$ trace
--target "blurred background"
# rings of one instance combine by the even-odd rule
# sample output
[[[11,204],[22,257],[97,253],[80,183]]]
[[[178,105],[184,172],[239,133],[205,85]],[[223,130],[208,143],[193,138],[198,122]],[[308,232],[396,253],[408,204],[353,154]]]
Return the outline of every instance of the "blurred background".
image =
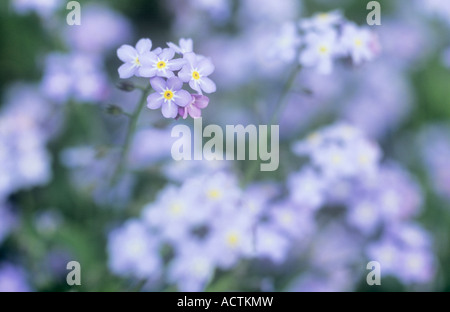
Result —
[[[66,22],[68,0],[9,0],[0,2],[0,291],[416,291],[450,291],[450,124],[450,2],[443,0],[381,1],[381,26],[367,26],[367,1],[277,0],[141,0],[81,1],[81,26],[69,26]],[[129,120],[141,96],[139,88],[127,92],[119,88],[117,49],[124,44],[134,46],[140,38],[151,38],[154,49],[183,38],[193,38],[195,52],[210,57],[216,68],[211,77],[218,86],[203,114],[203,125],[270,124],[276,111],[280,128],[280,168],[274,172],[258,172],[250,161],[222,162],[175,162],[171,157],[171,128],[178,123],[193,125],[192,120],[166,120],[158,110],[143,109],[126,161],[125,169],[117,180],[113,176],[119,162]],[[320,26],[321,11],[337,18],[325,26],[335,28],[341,43],[348,37],[344,25],[351,24],[370,33],[369,54],[361,63],[343,52],[334,55],[332,71],[325,75],[306,63],[299,71],[299,56],[312,45],[305,22]],[[66,263],[77,260],[81,266],[82,286],[68,286]],[[374,260],[381,264],[381,286],[366,285],[367,263]],[[132,78],[134,85],[146,87],[147,78]]]

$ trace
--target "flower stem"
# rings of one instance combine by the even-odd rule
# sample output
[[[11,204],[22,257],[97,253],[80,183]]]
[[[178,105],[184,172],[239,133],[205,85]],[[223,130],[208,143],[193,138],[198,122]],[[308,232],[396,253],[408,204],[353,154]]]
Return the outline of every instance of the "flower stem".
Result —
[[[150,91],[150,86],[147,88],[142,90],[142,94],[137,107],[134,112],[130,115],[128,127],[124,145],[120,156],[118,164],[112,178],[111,182],[111,186],[115,185],[122,174],[124,170],[133,138],[136,131],[138,120],[142,110],[145,106],[147,97]]]
[[[271,141],[271,126],[279,122],[280,115],[283,111],[287,104],[287,99],[299,73],[303,66],[299,65],[294,68],[290,74],[284,87],[280,95],[276,108],[272,117],[270,120],[268,127],[268,140]],[[259,163],[258,161],[253,161],[253,163],[249,166],[247,171],[245,175],[243,184],[246,185],[251,182],[257,171]]]
[[[274,113],[271,120],[270,121],[270,125],[272,125],[279,122],[280,115],[283,111],[287,104],[287,99],[294,84],[298,75],[302,69],[302,65],[297,65],[292,71],[289,76],[287,81],[281,93],[281,95],[277,103],[277,105]]]

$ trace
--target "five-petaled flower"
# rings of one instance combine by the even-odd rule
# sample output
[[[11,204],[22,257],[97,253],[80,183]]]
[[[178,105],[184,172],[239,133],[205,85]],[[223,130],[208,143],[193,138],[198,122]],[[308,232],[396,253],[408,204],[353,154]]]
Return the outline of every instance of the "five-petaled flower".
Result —
[[[142,66],[140,70],[141,76],[151,78],[155,77],[159,77],[170,78],[175,76],[174,71],[180,70],[186,63],[186,60],[182,59],[173,59],[175,55],[175,51],[171,48],[163,49],[161,53],[149,52],[145,53],[142,58],[141,61]]]
[[[209,98],[203,95],[192,95],[192,99],[188,105],[184,107],[179,107],[178,112],[179,116],[180,116],[184,119],[186,119],[188,115],[195,119],[196,118],[200,118],[202,114],[201,110],[207,107],[209,103]]]
[[[194,90],[202,94],[202,91],[206,93],[212,93],[216,91],[216,85],[212,80],[207,77],[212,74],[215,68],[210,59],[203,57],[199,57],[194,53],[184,53],[184,58],[187,62],[187,64],[183,66],[182,70],[178,74],[179,78],[184,82],[189,82],[190,87]]]
[[[189,38],[189,39],[182,38],[179,40],[179,44],[178,46],[175,44],[171,42],[168,42],[167,45],[171,48],[177,53],[179,54],[183,54],[191,52],[193,52],[193,40]]]
[[[167,81],[159,77],[155,77],[149,80],[152,87],[156,92],[149,95],[147,99],[147,107],[151,109],[157,109],[162,108],[162,113],[165,118],[176,118],[178,114],[179,107],[185,107],[191,102],[192,98],[190,93],[182,89],[183,83],[179,78],[175,77],[170,77]]]
[[[141,76],[140,71],[142,67],[142,63],[141,62],[144,54],[150,53],[152,46],[152,41],[149,39],[142,39],[137,42],[136,49],[129,45],[122,45],[117,51],[117,55],[120,60],[124,62],[124,64],[120,66],[118,70],[120,78],[125,79],[130,78],[135,75],[137,76]],[[160,52],[160,49],[158,49],[153,52]]]

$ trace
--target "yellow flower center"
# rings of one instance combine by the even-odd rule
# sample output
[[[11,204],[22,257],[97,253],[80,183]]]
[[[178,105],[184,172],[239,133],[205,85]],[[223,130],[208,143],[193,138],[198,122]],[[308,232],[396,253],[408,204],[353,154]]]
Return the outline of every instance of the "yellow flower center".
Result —
[[[320,13],[318,16],[320,20],[326,20],[328,18],[328,14],[326,13]]]
[[[319,47],[319,52],[323,54],[329,53],[327,52],[329,51],[328,47],[327,47],[323,45]]]
[[[136,57],[136,59],[134,61],[135,65],[140,66],[141,66],[141,64],[139,58],[140,57]]]
[[[369,157],[366,155],[364,154],[359,156],[359,160],[360,164],[368,164],[369,162]]]
[[[334,154],[331,158],[332,163],[336,165],[340,164],[342,161],[342,159],[340,155],[335,154],[335,156]]]
[[[193,71],[192,75],[193,79],[198,80],[200,79],[200,75],[199,72],[195,71]]]
[[[166,90],[164,93],[164,98],[167,100],[171,100],[174,96],[173,92],[170,90]]]
[[[172,215],[179,215],[182,211],[183,209],[181,205],[177,203],[175,203],[170,206],[170,211]]]
[[[360,39],[356,39],[355,42],[354,42],[357,47],[363,46],[362,45],[362,40]]]
[[[219,199],[222,195],[220,191],[215,189],[213,189],[208,191],[207,196],[211,199]]]
[[[157,68],[160,69],[164,69],[166,66],[166,62],[162,61],[159,61],[157,64]]]
[[[238,245],[239,241],[239,236],[237,234],[233,233],[227,236],[227,244],[231,247],[236,247]]]

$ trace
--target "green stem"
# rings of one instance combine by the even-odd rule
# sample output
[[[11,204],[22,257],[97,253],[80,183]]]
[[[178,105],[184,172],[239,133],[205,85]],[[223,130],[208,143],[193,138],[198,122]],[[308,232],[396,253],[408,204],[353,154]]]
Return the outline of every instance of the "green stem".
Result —
[[[281,95],[278,101],[276,109],[270,121],[270,125],[272,125],[279,122],[280,115],[283,111],[287,104],[287,100],[291,90],[293,87],[297,77],[300,72],[303,66],[299,65],[298,66],[294,68],[290,74],[286,83],[281,93]]]
[[[140,99],[137,107],[133,113],[129,116],[130,118],[129,122],[126,136],[124,146],[121,153],[119,161],[111,181],[111,186],[115,185],[122,174],[123,173],[128,156],[134,134],[135,134],[139,117],[141,112],[145,105],[147,97],[150,91],[150,86],[142,91],[142,95]]]
[[[271,140],[271,126],[279,122],[280,115],[283,111],[287,104],[287,100],[291,90],[293,87],[297,77],[300,72],[302,68],[299,64],[292,70],[282,91],[279,99],[274,113],[272,117],[268,126],[268,139]],[[246,185],[252,180],[256,173],[258,168],[259,162],[257,161],[253,161],[245,175],[244,179],[243,184]]]

